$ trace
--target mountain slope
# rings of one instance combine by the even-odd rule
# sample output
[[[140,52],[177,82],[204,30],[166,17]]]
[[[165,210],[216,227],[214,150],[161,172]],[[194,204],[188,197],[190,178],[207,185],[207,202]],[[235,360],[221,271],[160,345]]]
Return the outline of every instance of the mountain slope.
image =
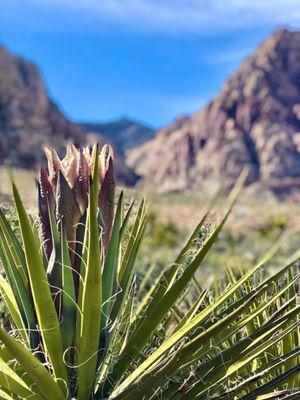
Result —
[[[158,187],[161,191],[182,190],[189,188],[199,188],[205,177],[216,179],[226,176],[234,180],[245,165],[250,171],[248,183],[258,181],[277,192],[286,191],[300,186],[300,31],[279,30],[260,46],[255,54],[244,62],[236,73],[226,82],[218,96],[203,110],[190,116],[178,118],[174,123],[159,131],[153,140],[129,152],[127,161],[143,178],[144,182]]]
[[[41,147],[49,142],[61,151],[66,141],[71,140],[77,145],[84,143],[85,137],[83,129],[72,123],[62,114],[58,108],[49,98],[44,83],[36,66],[20,57],[11,54],[2,46],[0,46],[0,161],[8,161],[14,165],[25,167],[30,167],[40,160],[42,155]]]
[[[0,163],[7,162],[15,166],[31,168],[41,163],[44,156],[42,149],[46,144],[50,144],[56,148],[61,155],[65,153],[65,145],[69,142],[73,142],[76,146],[87,144],[88,140],[87,134],[84,128],[69,121],[49,97],[44,83],[37,67],[23,58],[11,54],[2,46],[0,46]],[[120,184],[132,185],[137,181],[138,177],[133,171],[125,165],[122,157],[116,157],[116,178]],[[105,138],[99,135],[90,139],[106,142]]]
[[[137,146],[141,145],[150,140],[154,138],[155,132],[154,130],[142,124],[132,120],[125,118],[123,118],[118,120],[106,123],[81,123],[80,125],[89,132],[99,134],[107,139],[116,149],[119,155],[124,155],[127,150]]]

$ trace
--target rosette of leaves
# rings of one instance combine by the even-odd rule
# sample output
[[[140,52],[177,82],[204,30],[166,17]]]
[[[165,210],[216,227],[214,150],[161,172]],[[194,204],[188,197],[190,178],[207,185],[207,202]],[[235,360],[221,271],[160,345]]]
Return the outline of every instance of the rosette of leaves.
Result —
[[[0,399],[44,399],[51,400],[76,399],[80,400],[97,399],[232,399],[297,398],[299,393],[299,253],[295,254],[272,276],[268,270],[258,279],[258,272],[271,262],[276,246],[250,270],[237,274],[230,270],[222,282],[203,290],[194,275],[202,264],[230,214],[245,176],[241,177],[229,199],[229,206],[220,222],[200,244],[196,242],[209,214],[208,210],[172,264],[161,271],[158,278],[150,286],[152,270],[148,271],[142,284],[136,288],[134,276],[134,267],[146,224],[144,200],[137,206],[125,207],[122,192],[115,207],[112,151],[106,146],[100,154],[96,145],[92,152],[70,147],[64,160],[60,160],[53,149],[47,149],[48,169],[42,169],[39,186],[39,208],[41,227],[41,236],[25,209],[16,187],[12,185],[22,240],[18,239],[4,215],[0,210],[0,253],[3,269],[0,279],[0,293],[7,310],[7,314],[0,329]]]

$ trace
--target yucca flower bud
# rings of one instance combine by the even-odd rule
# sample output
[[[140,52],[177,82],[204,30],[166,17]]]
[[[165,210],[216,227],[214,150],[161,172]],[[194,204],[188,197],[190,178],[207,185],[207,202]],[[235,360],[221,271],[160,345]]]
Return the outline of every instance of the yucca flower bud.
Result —
[[[66,156],[61,160],[53,147],[45,147],[45,153],[47,158],[48,164],[47,168],[41,168],[39,181],[38,185],[39,189],[39,213],[46,257],[50,258],[53,247],[50,224],[50,212],[54,213],[57,224],[64,222],[65,227],[70,249],[77,254],[77,244],[82,245],[83,238],[79,236],[79,226],[85,221],[91,177],[91,172],[93,169],[93,157],[90,147],[76,149],[74,145],[70,144],[67,148]],[[113,167],[113,152],[110,146],[106,145],[102,148],[99,158],[99,183],[100,181],[99,201],[100,221],[103,221],[103,227],[102,237],[105,247],[109,240],[114,214],[114,203],[115,185]],[[96,151],[96,146],[92,151]]]

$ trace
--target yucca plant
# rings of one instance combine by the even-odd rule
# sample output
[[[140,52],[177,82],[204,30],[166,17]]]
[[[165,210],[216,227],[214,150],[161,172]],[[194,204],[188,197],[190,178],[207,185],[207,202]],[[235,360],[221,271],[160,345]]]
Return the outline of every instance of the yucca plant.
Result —
[[[156,281],[151,283],[152,269],[148,271],[140,285],[136,284],[134,267],[146,225],[144,200],[137,207],[132,203],[126,208],[121,192],[115,207],[112,152],[105,146],[100,155],[96,145],[92,151],[69,147],[66,158],[61,161],[53,149],[47,149],[48,169],[42,169],[39,184],[39,207],[41,235],[35,222],[27,215],[16,186],[12,184],[15,203],[22,239],[21,243],[0,210],[0,254],[4,271],[0,277],[0,292],[6,308],[0,330],[0,399],[46,399],[51,400],[76,399],[80,400],[99,399],[228,399],[299,398],[300,389],[299,366],[299,262],[300,253],[295,254],[273,276],[268,273],[271,258],[277,250],[277,245],[256,265],[248,271],[236,273],[230,270],[225,278],[211,288],[202,288],[195,275],[229,216],[245,177],[241,176],[229,199],[229,206],[219,224],[203,239],[199,240],[199,233],[206,222],[210,209],[206,213],[173,263],[160,273]]]

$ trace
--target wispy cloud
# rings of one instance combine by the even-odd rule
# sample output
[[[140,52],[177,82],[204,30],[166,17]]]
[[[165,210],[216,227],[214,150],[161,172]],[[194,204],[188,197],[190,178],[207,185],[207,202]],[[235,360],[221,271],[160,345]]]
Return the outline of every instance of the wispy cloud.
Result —
[[[8,5],[30,5],[38,8],[60,10],[78,14],[83,18],[87,17],[95,20],[121,24],[134,29],[158,32],[179,33],[189,32],[200,33],[210,33],[214,31],[262,26],[276,26],[286,24],[296,27],[300,25],[300,13],[299,0],[208,0],[99,0],[53,0],[49,1],[41,0],[1,0]]]

